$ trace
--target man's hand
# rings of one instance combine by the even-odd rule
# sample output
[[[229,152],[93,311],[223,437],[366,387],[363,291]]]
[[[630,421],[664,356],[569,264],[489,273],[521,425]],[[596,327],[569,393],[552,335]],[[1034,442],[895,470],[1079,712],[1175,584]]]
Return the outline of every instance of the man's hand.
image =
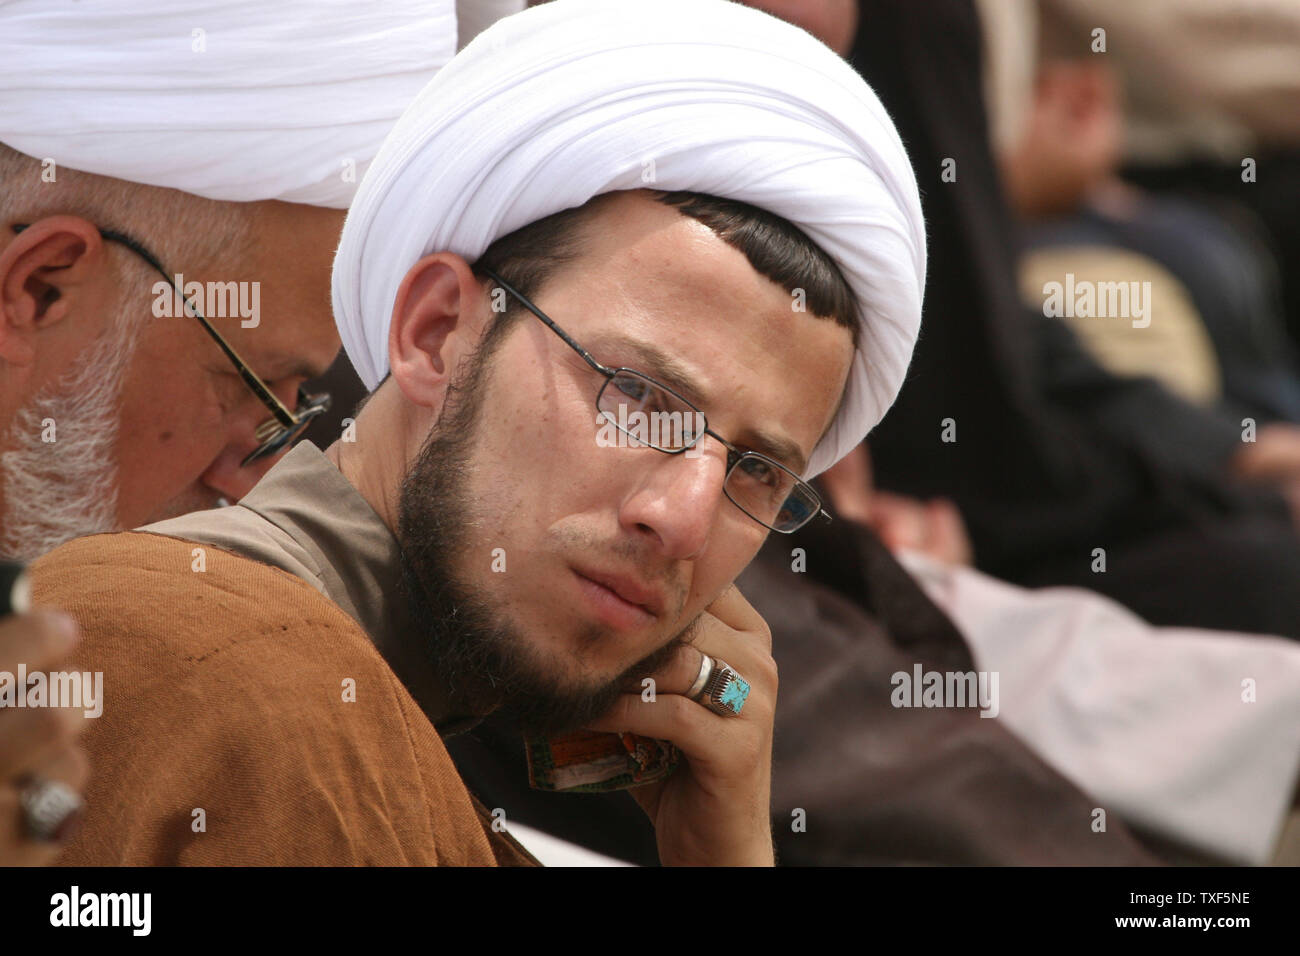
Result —
[[[938,498],[925,501],[876,490],[867,446],[864,442],[822,474],[821,480],[838,517],[870,526],[890,551],[913,550],[948,564],[973,565],[972,545],[959,509],[948,499]]]
[[[913,550],[945,563],[970,566],[973,562],[973,550],[959,511],[949,499],[938,498],[922,501],[876,490],[873,495],[871,513],[867,522],[891,551]]]
[[[52,862],[62,848],[60,844],[34,841],[26,832],[20,800],[20,781],[26,774],[64,783],[80,792],[88,779],[88,760],[75,741],[86,720],[80,708],[0,708],[0,866],[40,865]],[[41,612],[0,620],[0,671],[16,675],[19,663],[25,664],[28,673],[55,668],[76,642],[76,626],[67,616]]]
[[[1270,423],[1259,428],[1254,442],[1244,443],[1231,462],[1232,473],[1242,480],[1271,486],[1288,502],[1296,528],[1300,528],[1300,427],[1287,423]]]
[[[1286,423],[1271,423],[1258,428],[1255,442],[1245,442],[1232,460],[1232,469],[1237,476],[1245,480],[1282,484],[1288,480],[1300,479],[1300,427]]]
[[[628,732],[674,742],[686,758],[667,780],[631,790],[655,826],[661,863],[668,865],[775,865],[770,817],[771,761],[778,670],[771,654],[771,635],[766,623],[733,585],[703,613],[694,643],[681,647],[675,657],[656,673],[643,675],[655,679],[655,701],[645,702],[638,690],[624,695],[610,712],[588,729],[610,732]],[[739,716],[725,717],[684,696],[700,672],[702,653],[727,662],[751,687]]]

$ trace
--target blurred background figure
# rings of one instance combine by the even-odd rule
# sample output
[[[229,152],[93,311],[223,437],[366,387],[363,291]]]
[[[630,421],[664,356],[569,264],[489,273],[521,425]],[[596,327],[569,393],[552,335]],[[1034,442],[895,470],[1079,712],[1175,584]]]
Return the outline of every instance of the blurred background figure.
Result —
[[[1037,18],[1037,38],[1031,34],[1037,8],[1029,3],[981,4],[993,54],[986,68],[994,134],[1008,195],[1027,228],[1028,251],[1021,264],[1022,292],[1028,305],[1041,308],[1045,283],[1065,283],[1067,275],[1091,282],[1150,281],[1150,313],[1160,321],[1131,323],[1128,316],[1067,315],[1076,334],[1102,363],[1117,374],[1148,374],[1189,400],[1216,407],[1232,419],[1300,422],[1300,375],[1284,326],[1277,254],[1265,225],[1241,202],[1227,196],[1159,194],[1127,184],[1119,177],[1127,130],[1141,142],[1157,137],[1124,110],[1123,93],[1130,86],[1139,104],[1148,85],[1165,88],[1131,52],[1129,23],[1118,24],[1121,53],[1094,52],[1090,23],[1111,22],[1093,6],[1077,17],[1063,15],[1055,2],[1045,2]],[[1140,47],[1176,43],[1177,29],[1145,38]],[[1242,193],[1257,191],[1255,182],[1243,182],[1240,167],[1225,176]],[[1265,69],[1247,66],[1236,82],[1265,81]],[[1293,70],[1294,96],[1288,115],[1300,114],[1300,70]],[[1154,61],[1190,62],[1193,53],[1168,50]],[[1188,104],[1172,103],[1166,116],[1182,116]],[[1300,12],[1295,13],[1296,38],[1300,41]],[[1255,151],[1253,142],[1237,158]],[[1300,46],[1290,62],[1300,62]]]
[[[849,59],[877,91],[902,132],[920,182],[931,247],[923,330],[904,390],[871,439],[879,488],[923,500],[941,497],[952,500],[967,526],[976,565],[988,574],[1024,585],[1075,584],[1108,594],[1153,623],[1300,636],[1300,540],[1286,501],[1300,478],[1300,435],[1290,423],[1261,424],[1247,443],[1240,420],[1189,402],[1152,378],[1115,374],[1096,359],[1062,319],[1044,315],[1043,301],[1026,308],[1020,292],[1019,234],[991,148],[982,88],[981,24],[972,0],[942,0],[918,6],[892,0],[860,0],[858,29]],[[1112,164],[1113,118],[1078,123],[1086,158],[1052,189],[1074,194]]]
[[[1281,264],[1282,309],[1292,343],[1300,346],[1300,273],[1293,266],[1300,257],[1300,219],[1294,213],[1300,206],[1300,68],[1300,6],[1290,0],[1249,0],[1233,4],[1209,0],[1157,0],[1138,4],[1113,0],[1042,0],[1043,37],[1049,49],[1077,55],[1081,48],[1071,38],[1102,27],[1110,38],[1104,57],[1114,68],[1124,100],[1123,171],[1125,179],[1159,193],[1236,206],[1234,221],[1254,219]]]
[[[979,668],[1000,673],[1003,706],[998,717],[1015,736],[1079,787],[1119,813],[1165,861],[1294,864],[1300,857],[1300,792],[1300,646],[1286,639],[1185,628],[1154,628],[1109,599],[1080,588],[1023,589],[992,579],[967,566],[971,550],[958,514],[944,499],[923,502],[875,492],[865,443],[821,476],[818,482],[839,516],[873,529],[932,602],[956,626]],[[1269,713],[1240,705],[1240,674],[1267,673],[1273,698]],[[763,595],[773,603],[799,604],[800,575],[787,574],[767,583]],[[789,645],[798,645],[827,622],[807,621],[791,630]],[[829,653],[853,668],[858,648]],[[798,667],[783,685],[800,695]],[[809,549],[808,563],[824,566],[827,558]],[[859,590],[876,591],[870,575],[864,575]],[[1196,742],[1193,746],[1170,748],[1174,739]],[[825,579],[825,570],[807,576]]]

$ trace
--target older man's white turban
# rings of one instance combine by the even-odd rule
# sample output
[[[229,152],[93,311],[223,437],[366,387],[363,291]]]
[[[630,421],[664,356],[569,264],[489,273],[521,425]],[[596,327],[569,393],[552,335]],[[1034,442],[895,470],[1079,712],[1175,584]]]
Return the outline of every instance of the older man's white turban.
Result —
[[[398,116],[422,87],[456,52],[455,0],[225,0],[219,4],[183,0],[126,0],[72,3],[43,0],[11,0],[0,5],[0,141],[28,155],[87,172],[228,201],[279,200],[338,208],[347,207],[362,175]]]
[[[344,346],[366,385],[373,388],[388,369],[388,330],[397,289],[410,266],[432,251],[452,251],[473,262],[496,238],[604,192],[648,187],[710,194],[759,206],[796,224],[837,262],[859,299],[862,336],[839,415],[812,456],[806,476],[822,472],[854,447],[882,417],[897,395],[917,337],[925,272],[924,228],[915,178],[897,132],[872,90],[847,64],[809,34],[765,14],[721,0],[558,0],[500,21],[477,38],[418,95],[380,151],[348,216],[334,270],[334,307]]]

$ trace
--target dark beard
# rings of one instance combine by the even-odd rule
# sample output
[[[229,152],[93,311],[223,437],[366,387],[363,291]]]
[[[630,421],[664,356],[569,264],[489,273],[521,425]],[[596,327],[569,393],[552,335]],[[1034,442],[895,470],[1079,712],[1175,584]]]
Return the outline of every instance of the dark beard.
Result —
[[[417,634],[438,677],[447,690],[454,714],[482,716],[495,711],[514,723],[525,735],[553,737],[581,728],[607,712],[628,688],[660,667],[694,634],[696,623],[610,681],[572,685],[557,678],[487,596],[462,586],[454,561],[464,553],[474,504],[466,494],[468,462],[474,446],[486,384],[488,363],[500,340],[493,341],[490,333],[463,376],[449,389],[445,407],[400,488],[398,531],[402,568],[402,584]],[[595,630],[583,640],[583,646],[600,638],[600,630]]]

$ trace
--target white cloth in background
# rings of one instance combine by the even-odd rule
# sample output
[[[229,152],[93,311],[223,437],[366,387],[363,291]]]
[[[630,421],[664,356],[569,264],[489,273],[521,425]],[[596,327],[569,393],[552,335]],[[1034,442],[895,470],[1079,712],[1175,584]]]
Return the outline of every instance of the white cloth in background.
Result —
[[[816,475],[856,446],[894,401],[912,353],[919,325],[925,274],[925,238],[917,185],[898,134],[877,97],[851,67],[812,36],[767,14],[722,0],[557,0],[500,21],[474,39],[416,98],[381,149],[348,215],[334,269],[334,309],[344,346],[366,387],[374,388],[388,370],[388,329],[396,293],[405,274],[423,255],[448,250],[474,262],[496,238],[605,192],[640,188],[694,191],[750,203],[793,222],[837,262],[859,299],[862,336],[840,413],[811,458],[807,476]]]
[[[1021,589],[964,567],[947,566],[910,551],[897,557],[967,638],[978,669],[999,672],[1000,719],[1053,767],[1126,821],[1224,861],[1257,865],[1269,862],[1294,797],[1300,760],[1300,645],[1286,639],[1183,628],[1153,627],[1110,599],[1080,588]],[[1245,680],[1254,680],[1255,703],[1243,702]]]
[[[59,166],[227,201],[277,200],[337,208],[347,207],[368,165],[401,112],[457,48],[455,0],[388,0],[372,3],[349,0],[227,0],[219,4],[188,0],[102,0],[92,3],[52,3],[47,0],[11,0],[0,5],[0,142],[36,158],[53,158]]]
[[[510,822],[507,828],[509,833],[546,867],[628,867],[636,865],[615,859],[562,839],[516,822]]]

